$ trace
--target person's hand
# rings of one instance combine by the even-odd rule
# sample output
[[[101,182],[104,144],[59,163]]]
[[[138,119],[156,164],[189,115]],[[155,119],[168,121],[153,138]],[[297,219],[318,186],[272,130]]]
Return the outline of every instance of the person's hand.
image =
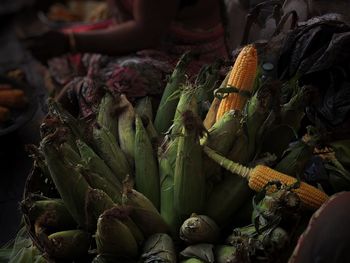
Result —
[[[47,60],[53,57],[59,56],[69,52],[70,48],[69,43],[69,37],[62,32],[50,30],[42,34],[35,36],[30,37],[23,39],[23,43],[26,49],[28,49],[36,59],[45,64],[46,64]]]

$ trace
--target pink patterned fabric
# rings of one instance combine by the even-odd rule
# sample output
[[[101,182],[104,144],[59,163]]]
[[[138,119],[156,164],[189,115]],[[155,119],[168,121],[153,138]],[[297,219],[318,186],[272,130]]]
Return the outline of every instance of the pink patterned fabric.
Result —
[[[178,25],[173,24],[164,40],[157,49],[143,50],[128,55],[116,57],[104,56],[96,54],[85,54],[72,57],[67,57],[62,60],[58,59],[51,61],[50,65],[50,69],[57,82],[63,85],[69,85],[71,88],[71,97],[75,98],[74,100],[79,102],[80,112],[83,117],[94,114],[99,100],[99,94],[98,87],[103,86],[111,91],[115,93],[125,93],[131,101],[138,97],[142,97],[146,95],[160,95],[166,84],[166,77],[171,73],[179,58],[182,54],[190,50],[198,54],[198,58],[191,63],[187,72],[189,76],[193,76],[198,73],[201,67],[205,64],[212,63],[218,58],[227,59],[224,37],[224,30],[221,24],[211,30],[205,31],[198,31],[185,29]],[[82,28],[76,27],[67,29],[75,31],[94,30],[94,26],[90,28],[86,27]],[[121,0],[129,11],[132,6],[132,1],[128,0]],[[70,65],[71,70],[62,70],[62,65]],[[108,21],[102,24],[105,27],[112,25],[113,21]],[[71,83],[74,77],[84,81],[75,81]],[[70,72],[68,75],[60,74]],[[73,77],[71,71],[75,73]]]

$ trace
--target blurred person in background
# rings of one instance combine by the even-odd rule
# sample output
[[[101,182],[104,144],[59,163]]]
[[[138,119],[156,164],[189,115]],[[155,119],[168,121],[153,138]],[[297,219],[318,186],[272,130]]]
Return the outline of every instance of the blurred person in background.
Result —
[[[70,110],[85,116],[92,114],[101,97],[99,83],[115,93],[125,93],[130,100],[147,95],[158,95],[162,93],[166,83],[166,76],[171,73],[180,56],[185,52],[190,50],[197,54],[196,58],[190,65],[188,71],[189,76],[195,75],[204,64],[214,62],[217,58],[227,59],[227,53],[221,15],[221,1],[214,0],[108,0],[108,9],[112,15],[112,19],[91,25],[79,25],[57,30],[50,30],[38,36],[28,38],[24,40],[25,45],[38,60],[44,63],[48,62],[51,75],[57,84],[64,87],[57,96],[58,100],[66,104]]]

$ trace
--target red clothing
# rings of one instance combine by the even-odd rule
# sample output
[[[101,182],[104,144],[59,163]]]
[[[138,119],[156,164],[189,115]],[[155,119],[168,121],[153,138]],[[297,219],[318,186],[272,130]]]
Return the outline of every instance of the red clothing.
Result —
[[[86,54],[79,56],[69,58],[74,65],[73,70],[63,70],[66,72],[74,72],[79,74],[72,75],[71,73],[61,75],[63,64],[67,65],[70,63],[63,63],[62,60],[53,60],[50,64],[50,68],[57,81],[63,85],[68,83],[72,88],[72,95],[79,102],[82,116],[93,114],[100,97],[96,87],[95,82],[104,83],[112,92],[125,93],[130,100],[147,95],[152,95],[161,94],[166,84],[166,76],[171,73],[180,56],[185,52],[190,50],[198,54],[198,59],[194,60],[190,65],[187,72],[189,76],[193,76],[198,73],[201,67],[206,64],[212,63],[219,58],[226,59],[227,55],[224,37],[224,30],[221,24],[210,30],[189,30],[174,22],[170,27],[169,32],[157,48],[149,50],[143,50],[130,54],[124,56],[114,57]],[[90,26],[76,27],[66,29],[77,32],[87,30],[93,30],[97,28],[112,26],[115,22],[111,20]],[[132,0],[121,0],[125,8],[131,12],[132,8]]]

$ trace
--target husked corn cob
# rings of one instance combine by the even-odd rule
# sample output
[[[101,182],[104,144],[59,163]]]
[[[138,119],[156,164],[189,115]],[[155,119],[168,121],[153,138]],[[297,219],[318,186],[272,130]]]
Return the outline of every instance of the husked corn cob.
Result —
[[[227,83],[228,87],[233,87],[238,89],[236,92],[228,94],[227,98],[223,98],[220,104],[216,117],[216,121],[220,119],[226,111],[233,109],[238,110],[242,110],[245,104],[247,97],[252,90],[256,74],[257,68],[257,52],[256,48],[252,45],[247,45],[242,49],[237,58],[232,69]]]
[[[10,116],[10,112],[8,108],[0,106],[0,123],[8,120]]]
[[[254,168],[249,168],[241,165],[237,163],[233,162],[218,154],[214,151],[207,147],[204,147],[204,150],[207,155],[226,169],[233,173],[243,177],[247,179],[250,188],[256,191],[261,191],[268,182],[273,181],[279,181],[284,184],[291,185],[297,182],[297,179],[276,171],[266,166],[259,165]],[[310,185],[304,182],[300,182],[300,187],[294,190],[298,195],[303,203],[311,208],[319,208],[329,197],[325,193]]]

